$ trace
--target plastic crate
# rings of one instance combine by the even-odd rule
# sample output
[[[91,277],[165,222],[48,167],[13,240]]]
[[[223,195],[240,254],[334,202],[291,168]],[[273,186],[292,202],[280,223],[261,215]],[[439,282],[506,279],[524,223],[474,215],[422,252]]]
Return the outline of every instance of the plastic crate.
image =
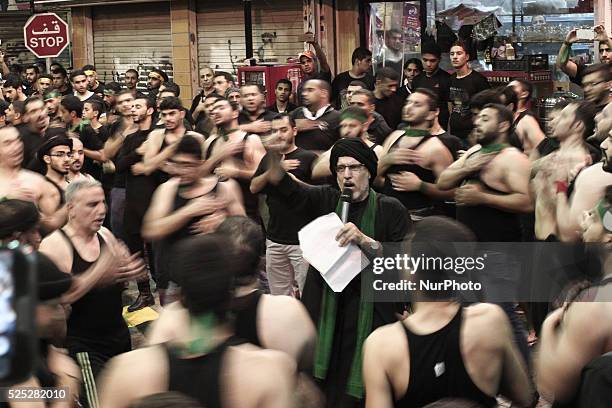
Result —
[[[506,71],[521,71],[525,72],[544,71],[549,69],[548,54],[540,54],[536,55],[526,55],[519,59],[512,60],[498,59],[493,59],[492,64],[493,70]]]

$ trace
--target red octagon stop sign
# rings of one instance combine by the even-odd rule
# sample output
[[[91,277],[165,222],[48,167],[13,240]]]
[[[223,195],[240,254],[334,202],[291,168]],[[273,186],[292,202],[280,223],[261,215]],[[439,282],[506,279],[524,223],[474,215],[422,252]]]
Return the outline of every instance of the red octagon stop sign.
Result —
[[[68,45],[68,26],[56,13],[43,13],[32,16],[27,22],[24,27],[24,37],[26,47],[39,58],[57,57]]]

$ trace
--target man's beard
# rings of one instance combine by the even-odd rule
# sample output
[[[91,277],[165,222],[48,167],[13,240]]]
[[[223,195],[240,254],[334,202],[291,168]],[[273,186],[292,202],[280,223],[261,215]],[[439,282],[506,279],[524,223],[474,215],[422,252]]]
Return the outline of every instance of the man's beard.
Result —
[[[499,135],[496,133],[490,133],[488,134],[484,134],[483,137],[477,140],[478,144],[479,144],[483,147],[489,146],[489,145],[493,144],[498,137]]]
[[[422,121],[412,120],[414,121],[407,120],[406,123],[412,128],[427,124],[427,121],[421,120]]]
[[[68,174],[68,170],[58,168],[54,167],[51,167],[51,169],[55,171],[57,173],[63,176],[67,175]]]
[[[608,157],[606,156],[606,152],[602,152],[603,158],[603,164],[602,168],[605,172],[612,173],[612,163]]]

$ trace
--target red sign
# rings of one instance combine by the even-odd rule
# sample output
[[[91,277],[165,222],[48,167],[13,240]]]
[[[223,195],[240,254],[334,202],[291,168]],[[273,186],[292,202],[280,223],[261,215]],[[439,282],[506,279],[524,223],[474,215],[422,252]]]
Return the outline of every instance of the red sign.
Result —
[[[43,13],[32,16],[27,22],[24,27],[24,38],[26,47],[39,58],[57,57],[67,46],[69,39],[68,26],[56,13]]]

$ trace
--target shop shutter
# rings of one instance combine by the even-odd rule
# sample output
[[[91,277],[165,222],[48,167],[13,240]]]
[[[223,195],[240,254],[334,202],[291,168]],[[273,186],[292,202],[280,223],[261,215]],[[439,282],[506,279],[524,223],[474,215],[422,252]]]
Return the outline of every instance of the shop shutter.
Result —
[[[122,83],[125,70],[136,69],[140,74],[138,89],[146,89],[146,82],[149,71],[154,68],[161,68],[172,78],[173,74],[171,36],[170,7],[168,2],[145,4],[120,5],[101,7],[94,7],[92,12],[93,24],[94,59],[99,78],[104,82],[116,81]]]
[[[241,65],[246,56],[244,33],[244,23],[243,2],[239,0],[212,1],[207,0],[198,2],[197,16],[198,38],[198,54],[200,66],[208,65],[217,70],[222,70],[235,73],[235,68]],[[299,40],[303,32],[303,21],[302,0],[252,0],[253,52],[254,57],[267,63],[284,64],[288,57],[295,57],[303,48],[303,42]],[[272,35],[272,43],[263,45],[262,36],[265,32]],[[232,59],[230,59],[230,45]]]

